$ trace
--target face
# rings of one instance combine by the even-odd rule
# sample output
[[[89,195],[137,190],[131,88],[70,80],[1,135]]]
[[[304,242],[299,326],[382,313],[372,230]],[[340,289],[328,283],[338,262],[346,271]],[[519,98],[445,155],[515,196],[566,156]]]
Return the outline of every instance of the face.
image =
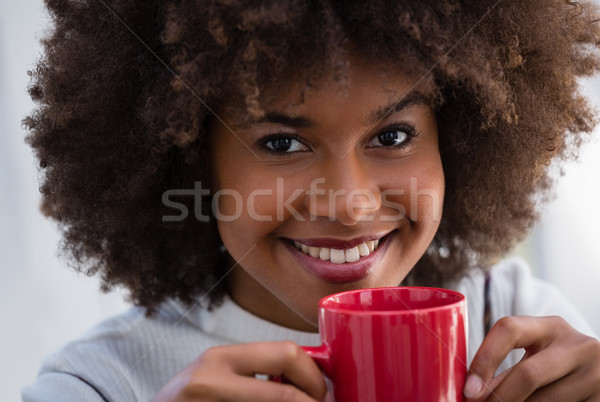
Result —
[[[397,286],[421,257],[436,233],[441,217],[444,189],[444,178],[438,147],[437,130],[434,112],[423,94],[414,88],[415,81],[396,73],[350,61],[348,86],[343,88],[337,83],[323,82],[306,93],[302,102],[298,101],[302,83],[291,83],[271,102],[263,107],[266,117],[243,123],[233,113],[227,114],[212,129],[213,212],[217,216],[220,235],[232,260],[229,268],[235,266],[227,278],[229,295],[242,307],[265,319],[291,328],[316,331],[318,301],[324,296],[340,291],[370,287]]]

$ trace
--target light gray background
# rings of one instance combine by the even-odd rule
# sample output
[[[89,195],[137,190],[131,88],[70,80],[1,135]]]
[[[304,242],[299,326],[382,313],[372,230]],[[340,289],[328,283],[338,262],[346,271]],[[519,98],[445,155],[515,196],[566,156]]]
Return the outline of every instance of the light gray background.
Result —
[[[99,294],[97,281],[67,269],[57,257],[58,236],[55,225],[38,212],[39,197],[36,165],[31,152],[23,142],[24,132],[19,121],[34,107],[26,92],[28,82],[27,69],[31,69],[40,52],[39,40],[42,36],[47,22],[40,0],[0,0],[0,279],[0,400],[19,400],[19,388],[34,380],[42,358],[103,318],[127,308],[118,294]],[[584,150],[580,162],[570,167],[557,190],[558,198],[545,208],[543,219],[530,239],[515,252],[529,260],[537,275],[556,284],[590,321],[596,332],[600,333],[599,295],[600,283],[599,229],[600,223],[600,142],[598,138]],[[600,106],[600,79],[583,83],[583,88]]]

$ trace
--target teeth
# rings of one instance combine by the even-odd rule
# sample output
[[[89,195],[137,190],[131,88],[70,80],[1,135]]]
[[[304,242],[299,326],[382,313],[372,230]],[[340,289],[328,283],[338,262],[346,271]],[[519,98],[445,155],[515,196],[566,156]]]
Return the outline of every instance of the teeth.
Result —
[[[328,248],[322,248],[320,249],[319,258],[322,260],[329,260],[330,258],[330,249]]]
[[[378,240],[374,241],[371,241],[367,242],[367,245],[370,252],[373,252],[376,247],[377,243],[378,245]]]
[[[370,254],[372,250],[369,247],[366,243],[363,243],[358,246],[359,255],[362,256],[366,256]]]
[[[358,246],[344,250],[321,247],[316,247],[308,246],[294,240],[294,246],[298,249],[314,258],[319,258],[326,261],[328,260],[336,264],[341,264],[347,262],[356,262],[362,257],[368,256],[376,249],[379,244],[379,240],[375,240],[359,244]]]
[[[345,262],[345,254],[344,250],[332,249],[331,248],[330,255],[330,261],[335,264],[341,264]]]
[[[360,256],[358,247],[354,247],[354,248],[346,250],[345,251],[345,258],[346,262],[355,262],[359,260]]]

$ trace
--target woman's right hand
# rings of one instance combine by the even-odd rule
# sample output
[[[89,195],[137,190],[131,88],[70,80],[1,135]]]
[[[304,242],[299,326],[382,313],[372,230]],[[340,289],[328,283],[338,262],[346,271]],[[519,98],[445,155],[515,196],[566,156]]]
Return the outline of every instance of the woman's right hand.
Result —
[[[286,401],[311,402],[324,400],[327,392],[327,388],[321,372],[316,364],[297,344],[289,341],[280,342],[260,342],[213,347],[207,350],[168,382],[150,402],[217,401],[234,401],[238,402],[253,401],[277,402]],[[254,374],[264,374],[272,376],[283,376],[294,385],[257,379]]]

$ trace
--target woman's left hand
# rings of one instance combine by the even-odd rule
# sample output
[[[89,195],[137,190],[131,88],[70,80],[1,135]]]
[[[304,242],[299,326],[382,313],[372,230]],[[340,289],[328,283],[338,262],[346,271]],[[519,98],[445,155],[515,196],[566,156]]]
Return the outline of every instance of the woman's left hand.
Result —
[[[504,401],[545,400],[568,401],[600,401],[600,340],[579,333],[560,317],[533,317],[519,316],[502,318],[492,328],[484,340],[473,360],[468,374],[464,393],[468,401]],[[525,354],[522,360],[513,367],[494,377],[496,370],[510,351],[518,348],[525,348]]]

